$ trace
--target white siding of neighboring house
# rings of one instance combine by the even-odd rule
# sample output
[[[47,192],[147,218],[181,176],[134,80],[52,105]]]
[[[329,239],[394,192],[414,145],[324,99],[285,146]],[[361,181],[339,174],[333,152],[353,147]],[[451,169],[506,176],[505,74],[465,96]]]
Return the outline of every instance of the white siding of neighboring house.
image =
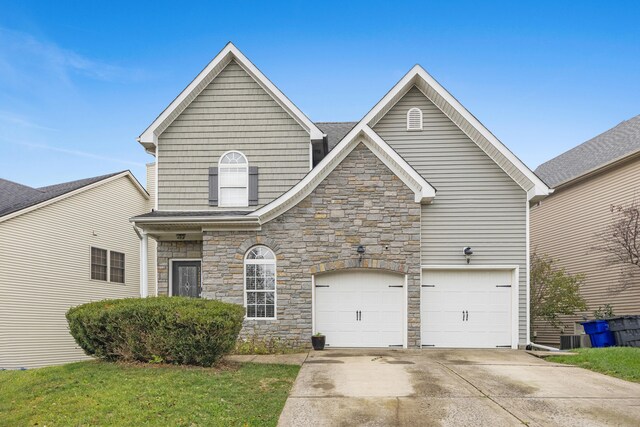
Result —
[[[453,122],[417,88],[413,87],[374,125],[374,130],[438,191],[433,204],[422,206],[422,265],[458,265],[467,264],[461,250],[466,246],[471,246],[474,252],[470,265],[518,265],[520,275],[519,292],[519,332],[521,345],[526,341],[527,318],[526,281],[527,274],[526,255],[526,192],[486,154]],[[419,107],[423,113],[423,131],[408,131],[406,124],[408,110],[413,107]]]
[[[0,222],[0,368],[32,368],[87,359],[68,332],[65,313],[69,308],[86,302],[109,298],[139,297],[140,284],[140,252],[139,239],[128,218],[150,210],[149,201],[126,176],[120,176],[57,202]],[[125,284],[90,280],[90,250],[92,246],[125,253]],[[155,252],[149,256],[155,258]]]

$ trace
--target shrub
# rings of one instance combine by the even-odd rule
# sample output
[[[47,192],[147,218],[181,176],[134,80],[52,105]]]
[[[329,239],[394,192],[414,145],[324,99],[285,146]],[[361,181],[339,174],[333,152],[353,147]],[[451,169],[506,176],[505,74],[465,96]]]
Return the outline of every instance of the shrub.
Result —
[[[242,306],[213,300],[178,297],[157,297],[98,301],[78,306],[70,309],[66,315],[72,335],[78,344],[88,355],[107,360],[114,360],[211,366],[233,349],[242,325],[245,310]]]

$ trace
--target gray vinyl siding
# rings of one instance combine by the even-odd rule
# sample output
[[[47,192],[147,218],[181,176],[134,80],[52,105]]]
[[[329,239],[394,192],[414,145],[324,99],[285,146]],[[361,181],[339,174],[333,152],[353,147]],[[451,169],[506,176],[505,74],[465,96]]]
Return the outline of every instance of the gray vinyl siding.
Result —
[[[259,207],[273,200],[288,190],[310,171],[310,138],[308,133],[248,74],[233,60],[220,73],[168,127],[159,137],[158,158],[159,210],[201,210],[216,209],[208,204],[208,167],[217,166],[220,155],[231,150],[241,151],[247,157],[250,165],[259,167]]]
[[[375,126],[374,130],[438,191],[433,203],[422,207],[421,264],[426,265],[460,265],[466,262],[461,250],[466,246],[472,247],[474,254],[470,265],[516,265],[520,266],[519,301],[519,331],[521,344],[526,340],[526,192],[471,140],[437,107],[419,90],[413,86]],[[418,106],[423,112],[423,131],[406,131],[406,115],[409,108]]]
[[[149,201],[127,177],[123,176],[34,210],[0,222],[0,368],[37,367],[71,362],[88,358],[78,347],[68,331],[65,312],[71,307],[91,301],[112,298],[139,297],[140,281],[140,252],[139,239],[129,221],[130,217],[146,212],[150,209]],[[90,250],[91,246],[125,253],[125,284],[90,280]],[[150,289],[155,290],[155,275],[150,275]],[[150,248],[150,260],[156,257],[154,249]]]

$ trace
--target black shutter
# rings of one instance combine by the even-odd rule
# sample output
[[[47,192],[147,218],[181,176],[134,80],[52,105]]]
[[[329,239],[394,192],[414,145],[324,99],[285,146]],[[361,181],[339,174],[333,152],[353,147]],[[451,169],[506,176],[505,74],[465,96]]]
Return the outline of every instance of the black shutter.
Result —
[[[252,206],[258,205],[258,167],[254,166],[249,166],[249,205]]]
[[[209,167],[209,206],[218,206],[219,195],[218,194],[218,167]]]

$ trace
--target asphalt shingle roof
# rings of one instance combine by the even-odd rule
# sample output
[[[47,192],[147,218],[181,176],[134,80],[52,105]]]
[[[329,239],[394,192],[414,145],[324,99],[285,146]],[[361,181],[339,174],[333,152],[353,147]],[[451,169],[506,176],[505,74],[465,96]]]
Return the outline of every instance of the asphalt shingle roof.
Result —
[[[612,162],[623,158],[636,152],[640,151],[640,114],[628,120],[622,122],[613,128],[540,165],[534,172],[548,185],[554,187],[577,178],[587,173],[600,168]]]
[[[68,182],[37,188],[30,187],[0,178],[0,217],[26,208],[51,199],[119,174],[123,172],[119,172],[110,174]]]
[[[342,139],[358,122],[315,122],[316,126],[323,132],[327,134],[328,150],[331,151]]]

